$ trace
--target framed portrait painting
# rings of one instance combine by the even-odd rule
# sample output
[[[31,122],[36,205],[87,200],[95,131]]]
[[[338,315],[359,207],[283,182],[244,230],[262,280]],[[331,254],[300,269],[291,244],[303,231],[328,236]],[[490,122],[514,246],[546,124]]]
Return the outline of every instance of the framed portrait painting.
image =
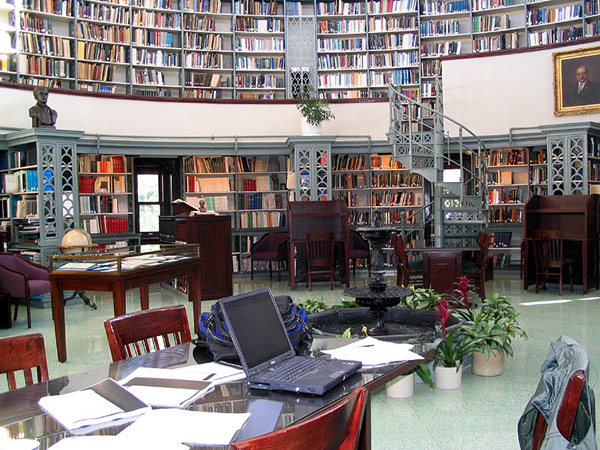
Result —
[[[554,73],[554,116],[585,114],[600,112],[600,47],[594,47],[553,53]]]

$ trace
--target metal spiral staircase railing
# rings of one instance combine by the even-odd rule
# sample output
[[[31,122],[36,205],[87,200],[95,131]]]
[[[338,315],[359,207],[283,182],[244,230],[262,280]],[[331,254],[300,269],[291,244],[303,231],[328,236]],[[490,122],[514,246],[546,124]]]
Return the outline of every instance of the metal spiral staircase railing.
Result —
[[[394,158],[398,160],[411,171],[422,175],[430,184],[430,189],[426,189],[426,204],[413,214],[420,214],[421,236],[425,236],[425,225],[431,220],[433,224],[431,243],[436,246],[453,247],[474,246],[478,232],[487,226],[488,195],[487,190],[487,158],[483,142],[467,128],[444,114],[441,99],[437,104],[437,108],[433,109],[407,96],[399,87],[390,85],[389,96],[391,122],[388,137],[393,147]],[[458,137],[452,137],[444,132],[444,122],[452,122],[458,129]],[[415,229],[414,225],[401,224],[403,229]],[[437,92],[440,99],[441,87],[438,80]]]

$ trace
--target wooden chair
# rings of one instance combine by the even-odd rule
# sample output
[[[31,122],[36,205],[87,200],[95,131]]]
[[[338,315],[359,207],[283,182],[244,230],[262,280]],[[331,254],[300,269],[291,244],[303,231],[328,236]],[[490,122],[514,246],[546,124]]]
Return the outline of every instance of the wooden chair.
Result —
[[[185,307],[181,305],[139,311],[109,319],[104,322],[111,353],[114,362],[175,345],[191,341],[191,335]]]
[[[398,233],[394,233],[391,237],[394,250],[397,270],[397,286],[407,286],[411,284],[418,286],[423,286],[424,278],[423,265],[423,261],[409,261],[402,235]]]
[[[563,238],[562,232],[557,230],[533,230],[532,234],[536,269],[535,286],[535,293],[539,293],[539,285],[541,280],[544,289],[546,289],[546,283],[549,278],[557,278],[559,282],[559,295],[562,295],[563,269],[567,265],[569,277],[571,293],[573,290],[573,260],[564,257]]]
[[[486,273],[488,261],[488,253],[491,240],[491,234],[485,234],[480,243],[480,250],[475,265],[472,270],[465,270],[463,267],[463,275],[474,281],[479,295],[482,300],[486,297],[485,289]]]
[[[312,416],[288,427],[260,436],[232,444],[232,449],[241,450],[303,450],[307,449],[316,450],[355,450],[358,446],[368,394],[364,387],[359,387],[345,397]]]
[[[42,295],[51,291],[51,287],[49,279],[49,269],[40,265],[34,263],[18,255],[7,253],[0,253],[0,292],[9,294],[16,301],[13,320],[16,321],[18,313],[19,299],[24,297],[26,301],[28,328],[31,328],[31,321],[30,298],[33,296]]]
[[[281,281],[281,264],[286,262],[288,258],[287,244],[288,238],[287,232],[271,232],[264,235],[256,242],[252,246],[250,251],[251,255],[251,278],[253,281],[254,267],[254,261],[268,261],[270,277],[272,280],[272,267],[273,263],[277,263],[278,276],[278,280]]]
[[[15,374],[18,371],[24,371],[25,385],[30,385],[35,383],[33,377],[33,368],[37,369],[37,382],[48,381],[49,377],[46,354],[43,336],[39,333],[3,338],[0,339],[0,373],[6,373],[8,380],[8,386],[10,390],[17,388]]]
[[[368,275],[371,276],[370,253],[369,244],[358,232],[354,231],[349,231],[348,240],[348,260],[352,262],[353,274],[355,276],[356,263],[358,259],[365,259],[367,264],[368,270]]]
[[[329,278],[332,291],[334,288],[334,271],[335,267],[334,244],[334,233],[307,233],[306,241],[307,243],[307,281],[308,289],[312,290],[313,275],[322,276],[326,276]]]
[[[572,434],[575,422],[577,410],[579,406],[580,399],[586,380],[585,372],[580,370],[575,372],[569,381],[559,409],[556,423],[561,434],[567,441],[570,441]],[[542,414],[538,413],[533,434],[533,443],[532,450],[539,450],[545,438],[548,425]]]

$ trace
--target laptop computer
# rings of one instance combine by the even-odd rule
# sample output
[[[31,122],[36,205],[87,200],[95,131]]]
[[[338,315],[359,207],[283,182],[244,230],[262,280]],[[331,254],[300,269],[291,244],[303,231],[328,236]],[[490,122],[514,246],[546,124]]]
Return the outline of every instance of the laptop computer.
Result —
[[[281,390],[321,395],[360,369],[361,362],[296,356],[270,288],[265,288],[247,293],[225,298],[219,300],[229,331],[243,367],[246,373],[249,387],[268,390]]]

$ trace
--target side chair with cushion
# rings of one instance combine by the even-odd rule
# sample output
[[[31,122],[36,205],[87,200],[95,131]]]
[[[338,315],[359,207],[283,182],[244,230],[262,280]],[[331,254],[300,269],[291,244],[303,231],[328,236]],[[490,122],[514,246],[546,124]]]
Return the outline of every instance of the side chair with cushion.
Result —
[[[0,373],[6,373],[8,380],[8,386],[10,390],[17,388],[16,381],[15,372],[20,371],[24,371],[25,384],[29,385],[49,380],[49,376],[44,341],[42,334],[38,333],[34,334],[24,335],[19,336],[0,338]],[[35,368],[37,372],[37,382],[33,378],[33,369]]]
[[[270,276],[272,280],[272,264],[276,262],[278,273],[278,280],[281,281],[281,267],[283,263],[287,261],[288,255],[287,245],[288,237],[287,232],[271,232],[265,234],[256,242],[252,246],[250,250],[251,256],[251,278],[253,281],[254,267],[254,261],[267,261],[268,263]]]
[[[371,276],[370,253],[369,244],[358,232],[350,230],[348,238],[348,260],[352,261],[353,275],[355,275],[356,264],[357,260],[361,259],[365,259],[367,263],[368,271],[368,275]]]
[[[423,286],[424,278],[423,265],[423,261],[409,261],[402,235],[398,233],[394,233],[391,237],[393,246],[397,270],[397,285],[406,287],[410,284],[417,286]]]
[[[365,387],[359,387],[351,393],[315,414],[293,425],[272,432],[267,434],[232,444],[232,448],[236,450],[303,450],[307,449],[322,450],[334,449],[339,450],[353,450],[357,449],[361,433],[368,393]]]
[[[104,323],[112,357],[114,362],[191,341],[191,335],[185,305],[166,307],[143,310],[108,319]]]
[[[18,255],[7,253],[0,253],[0,292],[8,294],[16,301],[13,321],[17,319],[19,300],[17,299],[23,298],[26,300],[28,328],[31,328],[31,320],[30,297],[44,294],[51,292],[51,287],[49,277],[49,269],[34,263]]]

